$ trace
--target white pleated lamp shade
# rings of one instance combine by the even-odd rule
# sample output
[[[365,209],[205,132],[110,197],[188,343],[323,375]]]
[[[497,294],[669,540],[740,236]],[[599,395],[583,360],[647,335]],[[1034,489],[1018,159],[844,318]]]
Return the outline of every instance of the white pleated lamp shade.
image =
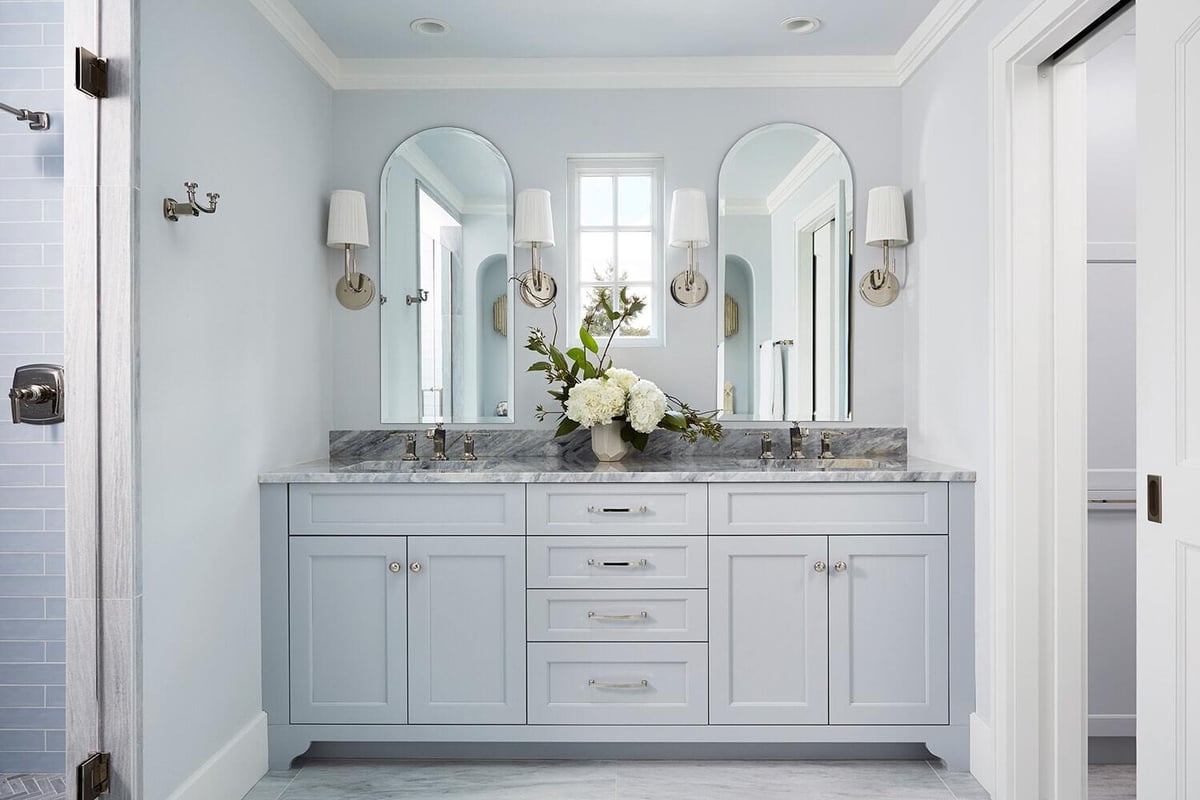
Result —
[[[894,246],[907,244],[909,240],[906,213],[903,192],[899,186],[881,186],[869,190],[866,226],[866,241],[868,245],[881,246],[885,245]]]
[[[672,247],[686,247],[690,245],[702,248],[710,243],[709,223],[706,194],[703,190],[694,188],[676,189],[673,194],[669,232],[669,242]]]
[[[541,248],[551,247],[555,245],[550,191],[542,189],[524,189],[516,196],[514,242],[516,247],[529,248],[536,244]]]
[[[361,247],[369,247],[369,236],[365,193],[353,190],[336,190],[331,193],[327,232],[327,245],[331,247],[342,247],[346,245]]]

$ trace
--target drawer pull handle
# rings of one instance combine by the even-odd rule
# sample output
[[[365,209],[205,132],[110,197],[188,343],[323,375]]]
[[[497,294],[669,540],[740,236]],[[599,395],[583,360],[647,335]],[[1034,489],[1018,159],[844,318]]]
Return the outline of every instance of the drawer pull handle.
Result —
[[[835,563],[834,567],[835,571],[841,573],[846,571],[848,567],[847,562],[839,560]]]
[[[588,685],[591,688],[613,690],[638,690],[648,688],[648,680],[643,679],[639,682],[623,683],[610,683],[597,681],[589,678]]]
[[[645,514],[649,512],[648,506],[643,505],[634,507],[608,507],[588,506],[588,512],[594,514]]]
[[[648,566],[648,560],[643,558],[636,561],[608,561],[593,559],[589,559],[587,563],[589,566],[605,568],[638,568]]]
[[[588,611],[587,618],[602,621],[633,621],[644,620],[648,618],[648,612],[642,611],[638,613],[628,614],[603,614],[592,611]]]

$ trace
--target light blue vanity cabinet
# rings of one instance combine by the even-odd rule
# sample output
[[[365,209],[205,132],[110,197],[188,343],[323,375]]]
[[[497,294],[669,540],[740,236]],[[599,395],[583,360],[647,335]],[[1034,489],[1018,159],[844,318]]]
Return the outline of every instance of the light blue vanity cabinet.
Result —
[[[828,647],[827,536],[773,536],[711,536],[710,540],[710,602],[712,621],[711,649],[710,720],[713,724],[826,724],[828,720]]]
[[[967,768],[973,693],[973,475],[944,468],[915,469],[911,462],[891,472],[722,471],[647,473],[427,470],[382,475],[328,470],[264,476],[262,490],[263,688],[272,769],[284,768],[314,742],[411,742],[448,748],[471,741],[523,745],[536,758],[545,742],[575,746],[578,757],[590,757],[589,745],[636,745],[643,754],[658,745],[755,745],[835,745],[851,756],[860,743],[922,743],[956,769]]]
[[[406,660],[407,590],[405,579],[406,545],[405,537],[318,537],[295,537],[290,541],[289,569],[291,720],[298,723],[359,723],[404,724],[408,721]]]
[[[413,724],[519,724],[525,722],[525,543],[523,537],[410,537],[408,539],[408,666],[409,722]]]
[[[922,724],[949,724],[949,582],[947,537],[943,535],[829,536],[829,629],[830,723],[835,725]]]

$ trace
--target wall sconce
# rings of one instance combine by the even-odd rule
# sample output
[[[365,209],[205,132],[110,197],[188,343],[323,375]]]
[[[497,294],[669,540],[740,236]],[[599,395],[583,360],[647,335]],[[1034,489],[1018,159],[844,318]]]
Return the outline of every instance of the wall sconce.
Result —
[[[373,282],[369,277],[358,271],[354,247],[369,247],[369,240],[365,193],[353,190],[336,190],[331,194],[328,221],[327,246],[344,248],[344,274],[337,282],[336,295],[340,303],[347,309],[359,310],[367,306],[374,299],[375,291]]]
[[[702,189],[686,188],[674,190],[670,221],[669,243],[672,247],[687,248],[687,269],[675,276],[671,283],[671,293],[674,300],[684,307],[695,307],[706,299],[708,292],[707,281],[698,269],[695,250],[709,245],[710,237],[706,194]]]
[[[555,246],[550,191],[542,189],[527,189],[520,192],[516,198],[514,243],[516,247],[531,249],[531,269],[518,277],[521,300],[533,308],[544,308],[553,302],[557,294],[556,281],[541,269],[541,249]]]
[[[884,250],[884,262],[882,267],[870,270],[861,280],[859,290],[864,300],[871,305],[879,307],[890,305],[898,296],[900,285],[896,275],[892,248],[907,245],[909,241],[905,206],[902,188],[895,185],[871,188],[869,194],[866,227],[866,244],[874,246],[882,246]]]

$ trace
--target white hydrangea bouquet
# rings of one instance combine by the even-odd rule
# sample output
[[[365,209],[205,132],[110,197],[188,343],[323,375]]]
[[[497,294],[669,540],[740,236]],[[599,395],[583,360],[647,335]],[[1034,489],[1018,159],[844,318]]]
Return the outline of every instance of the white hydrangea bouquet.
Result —
[[[539,405],[535,414],[540,421],[555,413],[560,420],[555,436],[566,435],[582,427],[592,431],[594,449],[598,458],[608,461],[619,460],[631,445],[640,451],[644,450],[651,433],[660,428],[678,433],[687,441],[695,442],[701,434],[717,442],[724,432],[714,413],[701,413],[629,370],[615,367],[608,355],[614,337],[623,324],[645,309],[644,301],[621,290],[617,308],[613,308],[606,292],[599,292],[595,309],[579,330],[580,345],[563,351],[557,347],[557,322],[553,337],[547,339],[542,329],[532,328],[526,348],[548,359],[535,362],[528,369],[532,372],[545,372],[548,383],[557,387],[549,390],[549,395],[561,404],[562,411],[554,412]],[[610,331],[602,352],[591,330],[598,329]]]

